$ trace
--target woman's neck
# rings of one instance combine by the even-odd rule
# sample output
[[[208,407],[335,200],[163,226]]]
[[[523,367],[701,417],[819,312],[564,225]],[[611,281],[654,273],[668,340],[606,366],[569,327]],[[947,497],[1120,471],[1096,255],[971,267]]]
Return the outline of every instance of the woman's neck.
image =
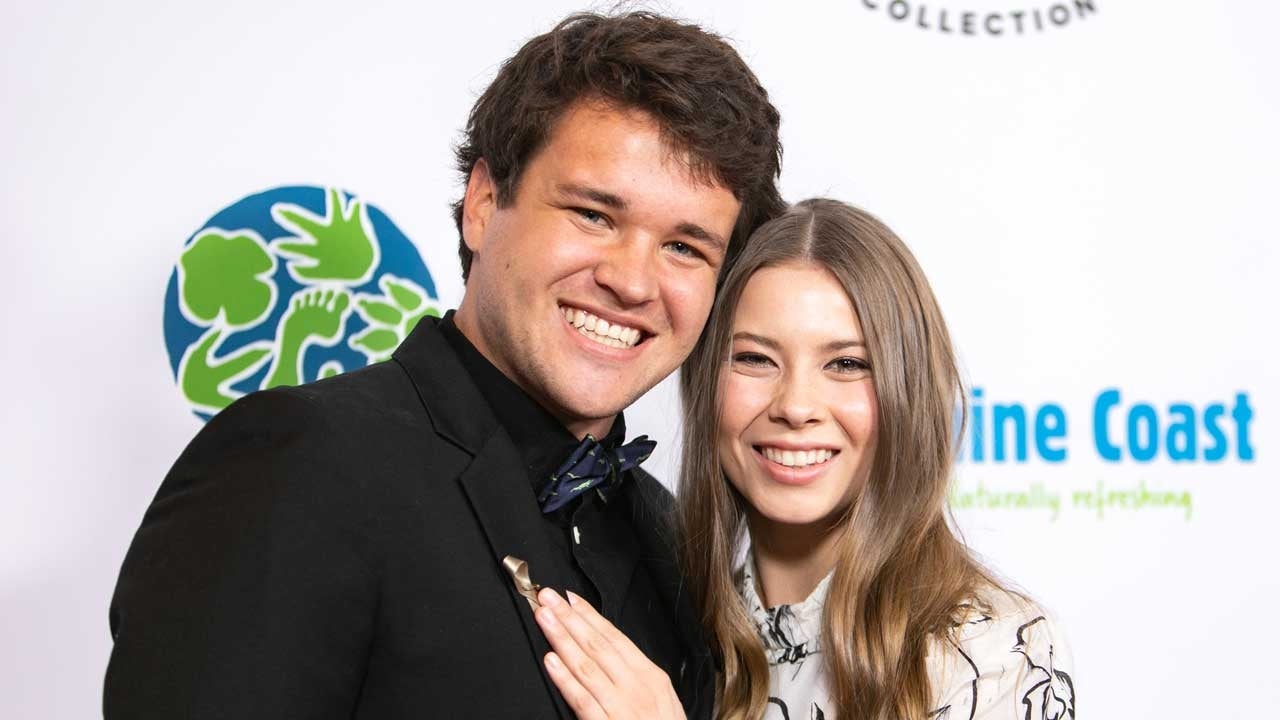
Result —
[[[805,600],[835,565],[838,534],[828,523],[817,523],[805,526],[781,525],[756,516],[749,519],[748,525],[761,597],[766,607],[797,603]]]

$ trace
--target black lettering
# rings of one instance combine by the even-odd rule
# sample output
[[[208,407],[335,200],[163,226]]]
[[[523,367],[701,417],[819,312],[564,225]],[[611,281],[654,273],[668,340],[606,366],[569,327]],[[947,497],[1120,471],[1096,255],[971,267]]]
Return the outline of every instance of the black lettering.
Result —
[[[974,35],[974,26],[975,14],[972,12],[966,12],[962,14],[962,32],[967,35]]]
[[[999,36],[1002,35],[1003,31],[1002,27],[997,26],[992,22],[995,20],[1002,20],[1002,16],[997,13],[991,13],[986,16],[984,24],[986,31],[990,34]]]
[[[892,18],[900,21],[906,19],[910,13],[910,8],[905,0],[893,0],[888,7],[889,13]],[[896,10],[901,9],[900,13]]]
[[[1050,20],[1057,26],[1063,26],[1070,20],[1070,13],[1069,8],[1064,5],[1058,4],[1051,7],[1049,11]]]
[[[1041,15],[1039,9],[1032,10],[1036,28],[1039,32],[1043,30],[1043,24]]]
[[[943,32],[947,33],[951,33],[952,31],[951,27],[947,25],[947,14],[946,9],[942,9],[940,13],[940,22],[939,29]]]
[[[874,4],[868,0],[863,0],[864,6],[872,10],[878,9],[878,6]]]
[[[926,23],[926,17],[927,7],[923,5],[918,7],[917,18],[917,26],[923,29],[929,29],[930,26]]]
[[[1016,31],[1019,35],[1023,33],[1022,18],[1025,12],[1021,11],[1013,11],[1008,14],[1014,19]]]
[[[1092,13],[1096,13],[1096,9],[1092,0],[1075,0],[1075,6],[1080,17],[1083,18],[1086,10]]]

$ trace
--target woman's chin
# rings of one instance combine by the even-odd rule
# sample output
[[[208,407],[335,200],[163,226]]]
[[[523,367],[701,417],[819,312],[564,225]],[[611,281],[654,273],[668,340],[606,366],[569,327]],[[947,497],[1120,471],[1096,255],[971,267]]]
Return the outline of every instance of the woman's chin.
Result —
[[[757,509],[757,513],[762,519],[775,526],[802,528],[827,521],[831,516],[834,509],[826,507],[797,507],[793,505],[788,507],[774,508],[765,507]]]

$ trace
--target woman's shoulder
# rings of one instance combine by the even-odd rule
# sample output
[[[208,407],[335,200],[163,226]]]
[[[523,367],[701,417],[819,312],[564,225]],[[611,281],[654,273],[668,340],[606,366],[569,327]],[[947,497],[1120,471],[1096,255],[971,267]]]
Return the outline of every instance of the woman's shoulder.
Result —
[[[988,586],[960,607],[950,632],[934,641],[927,662],[936,700],[934,718],[950,720],[969,718],[976,720],[1023,717],[1064,717],[1074,717],[1074,671],[1069,644],[1059,622],[1044,606],[1018,593]]]

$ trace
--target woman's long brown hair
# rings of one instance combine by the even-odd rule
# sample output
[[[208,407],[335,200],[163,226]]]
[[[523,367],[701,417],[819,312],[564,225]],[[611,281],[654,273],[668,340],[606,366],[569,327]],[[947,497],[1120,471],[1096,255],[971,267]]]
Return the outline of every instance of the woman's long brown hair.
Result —
[[[747,281],[761,268],[797,263],[811,264],[829,271],[848,293],[866,339],[877,404],[878,435],[868,481],[832,531],[838,533],[837,561],[825,606],[822,652],[835,713],[842,720],[926,720],[932,698],[925,662],[931,641],[944,640],[965,610],[988,588],[999,588],[951,531],[945,502],[954,450],[964,419],[960,380],[949,335],[930,286],[913,255],[889,228],[866,212],[834,200],[812,198],[755,231],[726,275],[706,331],[683,368],[684,450],[678,500],[684,572],[722,667],[717,694],[720,718],[761,718],[767,705],[769,670],[763,648],[732,578],[745,527],[744,501],[725,479],[718,454],[722,376],[728,359],[735,311]]]

